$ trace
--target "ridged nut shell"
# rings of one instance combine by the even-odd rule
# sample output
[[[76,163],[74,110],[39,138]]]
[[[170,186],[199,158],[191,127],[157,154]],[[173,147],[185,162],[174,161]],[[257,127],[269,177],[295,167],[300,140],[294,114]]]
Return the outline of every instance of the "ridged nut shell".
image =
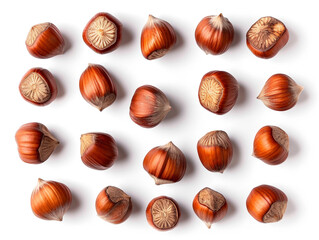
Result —
[[[104,170],[110,168],[114,163],[117,158],[118,154],[118,149],[116,143],[114,139],[111,135],[104,133],[88,133],[81,135],[81,150],[80,148],[82,162],[87,166],[94,169],[100,170]]]
[[[193,201],[193,209],[195,213],[206,225],[209,229],[211,227],[212,223],[217,222],[224,218],[227,212],[228,208],[227,202],[224,196],[221,194],[207,187],[203,189],[195,196],[195,197]]]
[[[69,208],[72,201],[72,197],[71,192],[67,186],[61,183],[53,181],[46,181],[39,178],[38,183],[36,187],[33,191],[31,197],[31,207],[34,214],[38,217],[45,220],[51,220],[62,221],[64,215]]]
[[[97,64],[90,64],[87,68],[82,74],[80,78],[79,85],[80,91],[84,99],[89,103],[100,111],[101,111],[111,105],[115,101],[117,94],[117,90],[115,85],[106,69],[102,66]]]
[[[145,157],[143,163],[144,168],[150,175],[155,181],[156,186],[157,185],[177,182],[181,180],[185,173],[187,165],[186,159],[184,155],[180,149],[175,146],[171,141],[168,144],[161,146],[156,147],[149,151]]]
[[[132,210],[132,206],[131,197],[119,188],[111,186],[108,186],[101,191],[97,197],[95,205],[98,216],[104,220],[111,223],[115,224],[119,224],[125,221],[130,215]]]
[[[151,60],[159,58],[163,56],[175,45],[176,41],[176,35],[174,30],[172,26],[167,22],[151,15],[150,14],[148,20],[143,29],[141,35],[141,50],[143,55],[146,59]]]
[[[231,110],[235,104],[238,96],[239,86],[237,80],[230,74],[226,72],[222,71],[211,71],[204,75],[201,81],[199,88],[198,95],[200,103],[207,110],[219,115],[224,114]]]
[[[281,220],[286,210],[287,206],[288,199],[284,192],[279,189],[272,186],[266,185],[261,185],[256,187],[252,190],[247,198],[246,202],[246,206],[248,211],[253,218],[260,222],[267,223],[277,222],[277,221]]]
[[[232,144],[226,132],[222,131],[213,131],[206,134],[198,141],[197,145],[197,149],[200,160],[204,167],[208,170],[214,172],[223,172],[230,163],[232,159],[233,153],[233,149]]]
[[[285,111],[290,109],[295,106],[304,87],[299,86],[295,81],[288,76],[284,74],[275,74],[268,79],[265,84],[261,92],[257,98],[261,100],[268,108],[278,111]]]
[[[177,224],[179,220],[180,216],[180,212],[179,207],[176,201],[173,199],[169,197],[164,196],[160,196],[151,200],[147,207],[146,211],[146,215],[148,223],[153,227],[158,230],[163,231],[165,231],[173,229]]]
[[[289,35],[288,31],[286,27],[282,22],[275,18],[269,16],[261,18],[251,26],[246,35],[246,43],[248,47],[255,56],[262,58],[268,59],[273,57],[285,46],[289,39]]]
[[[49,58],[63,53],[65,49],[65,42],[60,32],[56,26],[51,23],[48,22],[40,24],[34,25],[30,30],[28,34],[27,38],[25,42],[27,49],[32,56],[39,58]]]
[[[121,22],[109,13],[101,12],[92,17],[92,19],[88,22],[83,31],[82,37],[87,46],[97,53],[102,54],[108,53],[113,51],[119,47],[122,37],[122,26]]]
[[[254,140],[253,155],[257,158],[268,164],[272,165],[276,165],[280,164],[286,160],[288,156],[289,150],[289,138],[285,131],[278,127],[274,126],[265,126],[258,131],[256,135]]]
[[[132,120],[137,124],[141,126],[146,128],[150,128],[154,127],[160,123],[164,119],[171,109],[170,103],[164,93],[159,89],[153,86],[149,85],[145,85],[136,89],[131,101],[130,107],[130,111],[129,113]]]
[[[46,126],[40,123],[32,122],[33,123],[28,123],[21,126],[16,133],[15,137],[18,147],[19,156],[24,162],[34,164],[38,164],[43,162],[47,160],[59,143],[57,139],[50,133]]]
[[[19,90],[22,97],[27,101],[35,105],[40,106],[44,106],[50,104],[56,97],[58,92],[57,87],[56,81],[52,74],[48,70],[41,68],[32,68],[24,75],[19,85]]]
[[[220,55],[228,50],[233,40],[234,36],[234,30],[233,26],[230,21],[221,14],[217,16],[214,15],[203,18],[198,25],[195,31],[195,38],[198,46],[207,54]]]

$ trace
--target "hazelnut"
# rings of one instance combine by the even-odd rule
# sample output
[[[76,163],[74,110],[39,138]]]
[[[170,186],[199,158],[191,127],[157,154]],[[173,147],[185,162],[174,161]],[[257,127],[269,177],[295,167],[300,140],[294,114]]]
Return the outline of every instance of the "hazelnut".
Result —
[[[53,220],[62,221],[64,215],[69,208],[72,201],[72,197],[71,192],[67,186],[61,183],[53,181],[46,181],[39,178],[38,183],[36,187],[33,191],[31,197],[31,207],[34,214],[38,217],[45,220]]]
[[[248,211],[253,218],[260,222],[267,223],[277,222],[277,221],[281,220],[286,210],[288,199],[284,192],[272,186],[266,185],[261,185],[254,188],[250,193],[246,201],[246,206]]]
[[[112,166],[118,155],[118,149],[115,141],[111,135],[104,133],[87,133],[82,135],[81,136],[81,158],[83,163],[87,166],[94,169],[100,170],[104,170],[109,168]]]
[[[219,115],[224,114],[231,110],[237,100],[239,87],[237,80],[230,74],[226,72],[222,71],[212,71],[205,74],[202,79],[199,88],[198,95],[200,103],[204,108],[214,113]]]
[[[131,213],[132,207],[131,197],[129,196],[119,188],[111,186],[108,186],[101,191],[97,197],[95,205],[98,216],[107,221],[114,224],[119,224],[125,221],[129,217]]]
[[[269,16],[261,18],[251,26],[246,35],[246,42],[248,47],[255,56],[262,58],[271,58],[275,56],[287,43],[289,38],[289,34],[287,29],[283,23],[277,19]]]
[[[151,60],[159,58],[163,56],[175,45],[176,41],[176,35],[172,26],[167,22],[151,15],[149,15],[148,20],[143,29],[141,35],[141,50],[143,55],[146,59]]]
[[[28,123],[21,126],[16,133],[15,138],[18,146],[18,150],[20,157],[24,162],[32,164],[38,164],[43,162],[47,160],[59,143],[57,139],[50,133],[46,126],[40,123],[32,122],[33,123]]]
[[[217,55],[224,53],[228,50],[233,40],[234,34],[234,30],[232,25],[230,21],[221,14],[217,15],[219,16],[214,15],[203,18],[198,25],[195,32],[195,38],[198,45],[206,54],[210,54]]]
[[[272,165],[276,165],[280,164],[286,160],[288,156],[289,150],[289,140],[288,136],[285,131],[278,127],[274,126],[265,126],[258,131],[255,137],[254,142],[254,146],[253,155],[261,160],[266,163]]]
[[[209,228],[211,228],[212,223],[217,222],[224,218],[227,212],[228,207],[227,202],[224,196],[221,194],[207,187],[203,189],[195,196],[195,197],[193,201],[193,209],[195,213],[201,220],[205,222],[206,226]]]
[[[284,111],[288,110],[294,106],[295,106],[304,87],[299,86],[295,81],[288,76],[284,74],[275,74],[268,79],[265,84],[262,90],[257,99],[261,100],[268,108],[278,111]]]
[[[178,204],[177,203],[174,199],[164,196],[159,196],[161,197],[154,198],[148,205],[146,210],[146,214],[147,220],[150,225],[156,229],[161,231],[170,230],[176,226],[180,217],[180,213]]]
[[[232,144],[226,132],[222,131],[212,131],[203,136],[197,143],[197,149],[200,160],[205,168],[210,171],[215,172],[219,172],[223,173],[223,172],[230,163],[232,159],[233,153],[233,149]]]
[[[185,173],[187,164],[186,159],[184,155],[180,149],[175,146],[171,141],[168,144],[161,146],[156,147],[150,150],[145,157],[143,163],[144,168],[150,175],[154,180],[156,185],[178,182],[182,179]]]
[[[96,64],[89,64],[89,65],[80,77],[79,86],[82,97],[89,103],[101,111],[111,105],[115,101],[117,94],[116,87],[107,71],[103,66]]]
[[[19,90],[22,97],[27,101],[35,105],[42,106],[48,105],[50,103],[56,98],[57,94],[57,85],[55,80],[52,74],[48,70],[41,68],[32,68],[24,75],[19,85]]]
[[[145,85],[136,89],[131,101],[130,108],[130,116],[133,121],[137,124],[143,127],[147,128],[151,128],[157,126],[166,116],[171,109],[170,103],[164,93],[159,89],[153,86],[149,85]]]
[[[40,24],[34,25],[30,30],[28,34],[27,38],[25,42],[27,49],[32,56],[39,58],[49,58],[63,53],[65,49],[65,42],[60,32],[56,26],[51,23],[48,22]]]
[[[84,41],[91,49],[97,53],[102,54],[108,53],[113,51],[119,47],[121,41],[122,35],[122,25],[119,20],[115,18],[115,17],[108,13],[101,12],[95,15],[88,23],[84,29],[82,35]]]

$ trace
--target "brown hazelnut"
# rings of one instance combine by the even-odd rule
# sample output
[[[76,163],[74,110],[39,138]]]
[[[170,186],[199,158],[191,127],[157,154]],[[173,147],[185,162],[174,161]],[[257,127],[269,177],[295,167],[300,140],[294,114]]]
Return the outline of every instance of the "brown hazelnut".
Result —
[[[177,203],[174,199],[164,196],[159,196],[161,197],[154,198],[148,205],[146,210],[146,214],[147,220],[150,225],[156,229],[161,231],[170,230],[176,226],[180,217],[180,212],[179,207]]]
[[[255,137],[254,142],[254,146],[253,155],[261,160],[266,163],[272,165],[276,165],[280,164],[286,160],[288,156],[289,150],[289,140],[288,136],[285,131],[278,127],[274,126],[265,126],[258,131]]]
[[[156,147],[150,150],[145,157],[143,163],[144,168],[150,175],[154,180],[156,185],[178,182],[182,179],[185,173],[187,164],[185,157],[181,150],[175,146],[171,141],[168,144],[161,146]]]
[[[247,209],[251,216],[255,218],[258,222],[269,223],[276,222],[281,220],[286,210],[288,199],[284,192],[272,186],[266,185],[261,185],[254,188],[250,193],[246,201],[246,205]]]
[[[289,39],[289,35],[288,31],[286,27],[282,22],[275,18],[268,16],[261,18],[251,26],[246,35],[246,42],[248,47],[255,56],[262,58],[272,58],[285,46]]]
[[[201,81],[199,88],[198,95],[200,103],[204,108],[214,113],[219,115],[224,114],[231,110],[234,105],[235,105],[238,95],[239,86],[237,80],[230,74],[226,72],[222,71],[211,71],[204,75]]]
[[[53,181],[46,181],[39,178],[38,183],[36,187],[33,191],[31,197],[31,207],[34,215],[42,219],[47,220],[51,220],[62,221],[64,215],[69,208],[72,201],[72,197],[71,192],[67,186],[61,183]]]
[[[118,155],[118,149],[115,141],[111,135],[104,133],[87,133],[81,135],[81,158],[83,163],[87,166],[94,169],[100,170],[104,170],[109,168],[112,166]]]
[[[18,150],[20,157],[24,162],[34,164],[38,164],[43,162],[47,160],[59,143],[57,139],[50,133],[46,126],[40,123],[32,122],[33,123],[28,123],[21,126],[16,133],[15,138],[18,146]]]
[[[30,30],[28,34],[27,38],[25,42],[27,49],[32,56],[39,58],[49,58],[63,53],[65,49],[65,42],[60,32],[56,26],[51,23],[48,22],[40,24],[34,25]]]
[[[228,208],[227,202],[224,196],[221,194],[207,187],[203,189],[195,196],[195,197],[193,201],[193,209],[195,213],[201,220],[205,222],[206,226],[209,228],[211,228],[212,223],[217,222],[224,218],[227,212]]]
[[[288,110],[294,106],[295,106],[304,87],[299,86],[295,81],[288,76],[284,74],[275,74],[268,79],[265,84],[261,92],[257,98],[261,100],[268,108],[278,111],[284,111]]]
[[[233,26],[230,21],[221,14],[217,15],[219,16],[214,15],[203,18],[198,25],[195,32],[195,38],[198,45],[206,54],[210,54],[217,55],[224,53],[228,50],[233,40],[234,36],[234,31]]]
[[[136,89],[131,101],[130,107],[130,111],[129,113],[132,120],[137,124],[143,127],[147,128],[151,128],[157,126],[166,116],[171,109],[170,103],[164,93],[159,89],[153,86],[149,85],[145,85]]]
[[[223,173],[223,172],[230,163],[232,159],[233,153],[233,149],[232,144],[226,132],[222,131],[212,131],[203,136],[197,143],[197,149],[200,160],[205,168],[210,171],[215,172],[219,172]]]
[[[167,22],[151,15],[149,15],[148,20],[142,31],[141,36],[141,50],[143,55],[146,59],[151,60],[159,58],[163,56],[175,45],[176,41],[176,35],[171,25]]]
[[[129,196],[119,188],[111,186],[108,186],[101,191],[97,197],[95,205],[98,216],[104,220],[114,224],[119,224],[125,221],[129,217],[131,213],[132,207],[131,197]]]
[[[48,105],[50,103],[56,98],[57,94],[57,85],[55,80],[52,74],[48,70],[41,68],[32,68],[24,75],[19,85],[19,90],[22,97],[27,101],[35,105],[42,106]]]
[[[115,101],[117,94],[116,87],[107,71],[103,66],[96,64],[90,64],[82,74],[80,78],[79,85],[82,96],[86,101],[101,111],[111,105]]]
[[[119,20],[115,18],[115,17],[108,13],[101,12],[95,15],[88,23],[84,29],[82,35],[84,41],[91,49],[97,53],[102,54],[108,53],[113,51],[119,47],[121,41],[122,35],[122,25]]]

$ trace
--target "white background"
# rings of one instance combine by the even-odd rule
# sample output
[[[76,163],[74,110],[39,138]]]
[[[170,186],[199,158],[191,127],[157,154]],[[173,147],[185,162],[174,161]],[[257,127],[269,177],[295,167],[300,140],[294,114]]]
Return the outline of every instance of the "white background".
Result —
[[[97,1],[93,0],[81,2],[30,0],[21,2],[9,1],[0,9],[1,83],[0,175],[1,191],[0,203],[1,239],[67,239],[108,239],[112,237],[119,239],[135,236],[141,239],[189,239],[194,237],[231,239],[241,237],[248,239],[264,239],[284,237],[304,237],[305,232],[317,237],[318,193],[318,113],[318,30],[315,1],[304,1],[297,5],[289,1],[187,1],[162,0],[158,1]],[[198,87],[202,76],[210,70],[225,70],[232,74],[240,84],[239,98],[234,108],[223,116],[214,115],[200,106],[197,96]],[[179,183],[157,186],[142,167],[143,158],[150,148],[172,141],[186,154],[188,165],[186,175]],[[65,214],[63,222],[46,221],[36,218],[31,211],[30,196],[38,177],[64,183],[71,189],[74,199],[71,209]],[[257,58],[246,48],[245,35],[250,26],[259,18],[269,15],[284,21],[290,33],[289,43],[274,58],[267,60]],[[34,121],[42,122],[62,143],[45,163],[38,165],[25,164],[19,158],[14,137],[17,129],[23,124]],[[153,129],[144,129],[132,122],[128,113],[131,98],[136,88],[144,84],[151,84],[161,89],[169,98],[173,109],[162,123]],[[84,101],[79,91],[78,80],[88,63],[97,63],[107,67],[118,88],[118,98],[110,107],[100,112]],[[120,47],[110,54],[99,55],[86,46],[82,39],[82,30],[92,16],[101,11],[109,12],[118,18],[124,26],[123,41]],[[289,199],[287,211],[282,221],[272,224],[262,224],[253,219],[246,210],[245,201],[251,189],[260,184],[274,185],[284,191]],[[235,39],[230,49],[221,56],[206,55],[197,46],[194,37],[195,27],[204,16],[221,13],[232,22],[235,29]],[[120,157],[111,169],[101,171],[87,168],[80,159],[80,134],[93,131],[100,131],[110,133],[119,143]],[[178,41],[174,49],[161,59],[150,61],[143,58],[139,48],[140,33],[149,13],[168,21],[177,32]],[[234,158],[228,169],[222,174],[208,172],[201,164],[197,156],[196,145],[199,138],[209,131],[217,129],[226,130],[234,145]],[[268,78],[275,73],[286,73],[305,88],[298,103],[293,109],[284,112],[278,112],[268,109],[256,98]],[[251,156],[253,139],[257,131],[264,125],[277,125],[287,132],[290,138],[290,153],[287,161],[278,166],[270,166]],[[38,107],[25,102],[19,94],[18,85],[25,72],[32,67],[43,67],[52,72],[58,83],[59,93],[57,99],[47,107]],[[27,52],[24,41],[31,26],[46,21],[54,23],[60,30],[69,45],[65,54],[46,60],[36,59]],[[108,185],[120,187],[133,198],[133,212],[129,219],[121,225],[113,225],[98,218],[95,211],[95,199],[99,192]],[[207,186],[221,192],[229,202],[229,210],[225,218],[208,229],[193,213],[192,202],[197,192]],[[146,221],[145,209],[150,199],[160,195],[167,195],[174,198],[181,207],[181,219],[176,228],[167,232],[159,232],[151,228]]]

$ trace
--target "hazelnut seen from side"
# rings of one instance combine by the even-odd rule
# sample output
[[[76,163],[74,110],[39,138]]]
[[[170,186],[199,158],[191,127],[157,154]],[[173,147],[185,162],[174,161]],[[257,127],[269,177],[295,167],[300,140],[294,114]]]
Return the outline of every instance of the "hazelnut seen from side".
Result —
[[[295,106],[298,101],[300,95],[303,90],[303,87],[299,86],[295,81],[288,76],[284,74],[275,74],[270,77],[266,82],[262,90],[257,98],[263,102],[268,108],[278,111],[285,111],[290,109]]]
[[[265,126],[258,131],[256,135],[254,140],[253,155],[261,160],[266,163],[272,165],[276,165],[280,164],[286,160],[288,156],[289,150],[289,140],[288,136],[285,131],[278,127],[274,126]]]
[[[202,79],[199,88],[198,95],[200,103],[204,108],[216,114],[221,115],[226,113],[232,109],[236,102],[238,96],[239,86],[237,80],[230,74],[224,71],[212,71],[205,74]]]
[[[212,223],[217,222],[224,218],[227,212],[228,208],[227,202],[224,196],[221,194],[207,187],[198,192],[193,201],[193,209],[195,213],[201,220],[205,222],[206,226],[209,228],[211,228]]]
[[[234,36],[234,30],[232,25],[230,21],[221,14],[217,16],[213,15],[212,16],[208,16],[202,19],[198,25],[195,31],[195,38],[198,45],[206,54],[210,54],[217,55],[224,53],[228,50],[233,40]]]
[[[115,18],[115,17],[108,13],[101,12],[95,15],[87,24],[83,31],[82,36],[84,41],[91,49],[97,53],[102,54],[108,53],[113,51],[119,47],[121,41],[122,35],[122,25],[119,20]]]
[[[233,153],[233,149],[232,144],[226,132],[222,131],[213,131],[206,134],[198,141],[197,145],[197,149],[200,160],[204,167],[208,170],[214,172],[219,172],[223,173],[223,172],[230,163],[232,159]]]
[[[61,183],[53,181],[46,181],[39,178],[38,183],[36,187],[33,191],[31,197],[31,207],[34,214],[38,217],[45,220],[51,220],[62,221],[64,215],[69,208],[72,201],[72,197],[71,192],[67,186]]]
[[[146,59],[151,60],[159,58],[163,56],[175,45],[176,41],[176,35],[174,30],[172,26],[167,22],[151,15],[149,15],[148,20],[143,29],[141,35],[141,50],[143,55]]]
[[[186,159],[184,155],[180,149],[175,146],[171,141],[168,144],[161,146],[156,147],[150,150],[145,157],[143,163],[144,168],[150,175],[154,180],[156,185],[178,182],[182,179],[185,173],[187,165]]]
[[[284,192],[272,186],[266,185],[261,185],[252,189],[252,190],[247,198],[246,202],[246,206],[248,211],[253,218],[260,222],[267,223],[277,222],[277,221],[281,220],[286,210],[288,199]]]
[[[87,166],[94,169],[100,170],[104,170],[110,168],[114,163],[117,158],[118,154],[118,149],[116,143],[114,139],[111,135],[104,133],[85,133],[87,134],[82,134],[80,139],[81,143],[81,147],[80,149],[82,162]]]
[[[15,138],[18,146],[18,150],[20,157],[24,162],[32,164],[39,164],[47,160],[57,146],[58,146],[59,142],[49,131],[46,126],[40,123],[32,122],[33,123],[28,123],[21,126],[16,133]]]
[[[38,24],[33,26],[28,33],[27,38],[25,42],[27,49],[32,56],[39,58],[49,58],[63,53],[65,49],[65,42],[59,30],[54,24],[48,22],[46,23]]]
[[[96,64],[89,64],[89,65],[80,77],[79,86],[82,97],[89,103],[101,111],[111,105],[115,101],[117,94],[116,87],[107,71],[103,66]]]
[[[171,109],[170,103],[164,93],[159,89],[153,86],[149,85],[145,85],[136,89],[131,101],[129,114],[131,118],[134,122],[142,127],[151,128],[156,126],[164,119]]]
[[[108,186],[102,190],[99,194],[96,199],[96,203],[95,204],[97,213],[99,217],[108,222],[115,224],[119,224],[125,221],[130,215],[132,210],[132,206],[131,197],[124,192],[120,189],[112,186]]]
[[[251,26],[246,35],[246,43],[251,52],[258,57],[267,59],[273,57],[285,46],[289,39],[289,35],[288,31],[286,27],[282,22],[275,18],[268,16],[261,18]]]
[[[55,80],[52,74],[48,70],[41,68],[32,68],[24,75],[19,85],[19,90],[22,97],[27,101],[35,105],[40,106],[44,106],[49,104],[56,98],[57,94],[57,85]]]
[[[164,231],[173,229],[177,224],[179,220],[180,216],[180,212],[179,207],[176,201],[173,199],[169,197],[164,196],[160,196],[151,200],[151,201],[148,205],[146,211],[146,215],[148,223],[157,230]]]

